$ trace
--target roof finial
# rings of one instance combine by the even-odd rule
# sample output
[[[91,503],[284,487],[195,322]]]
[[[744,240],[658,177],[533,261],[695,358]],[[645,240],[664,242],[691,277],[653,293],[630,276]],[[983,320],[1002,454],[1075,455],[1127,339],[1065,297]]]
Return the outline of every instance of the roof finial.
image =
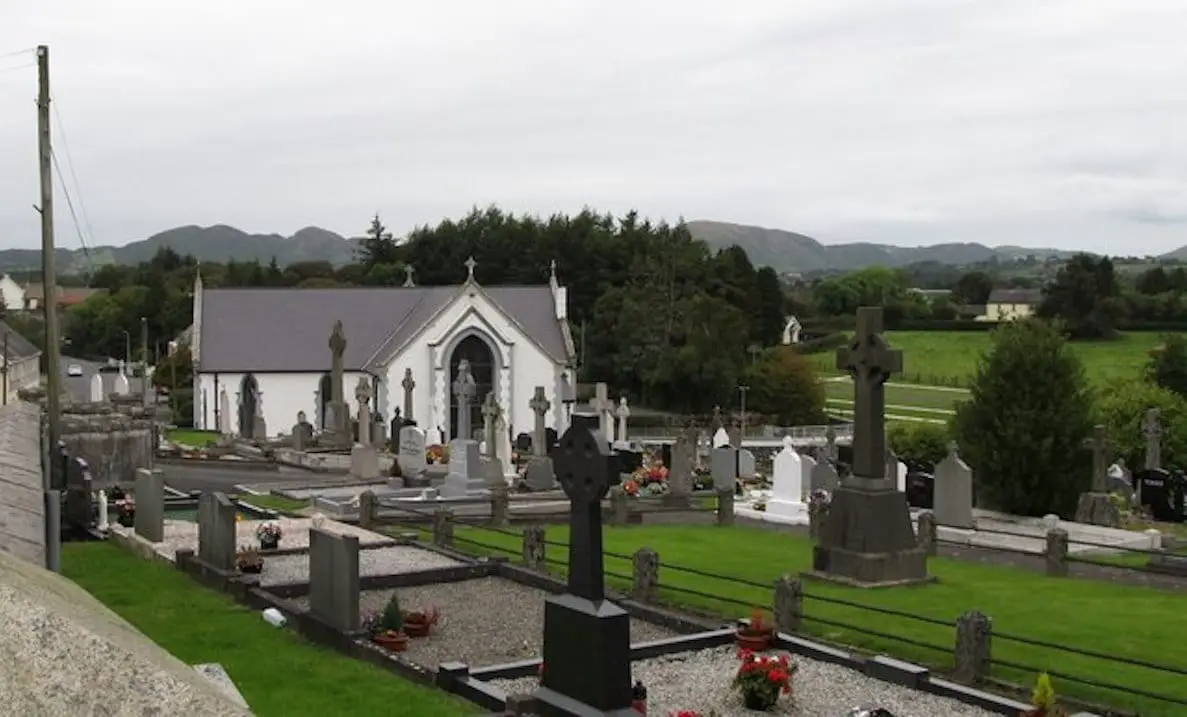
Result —
[[[476,266],[476,263],[472,256],[471,256],[466,260],[465,265],[468,271],[467,281],[474,281],[474,270]]]
[[[413,279],[414,267],[409,264],[405,264],[405,270],[406,278],[403,284],[404,287],[416,287]]]
[[[555,259],[550,260],[550,280],[555,283],[557,280],[557,263]]]

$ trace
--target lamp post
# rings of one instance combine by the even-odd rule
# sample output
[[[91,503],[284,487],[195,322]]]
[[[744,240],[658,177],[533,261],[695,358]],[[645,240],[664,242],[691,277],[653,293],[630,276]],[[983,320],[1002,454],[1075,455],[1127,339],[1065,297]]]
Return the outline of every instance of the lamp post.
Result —
[[[747,385],[740,385],[738,388],[740,395],[740,420],[741,424],[740,428],[742,437],[745,437],[746,433],[746,427],[747,423],[746,416],[746,397],[747,393],[751,388]]]

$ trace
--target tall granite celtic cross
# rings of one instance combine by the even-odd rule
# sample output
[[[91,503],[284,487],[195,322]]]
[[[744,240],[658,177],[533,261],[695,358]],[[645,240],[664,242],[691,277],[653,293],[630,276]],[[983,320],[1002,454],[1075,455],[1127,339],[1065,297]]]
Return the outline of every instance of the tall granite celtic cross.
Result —
[[[469,360],[463,359],[459,362],[458,375],[453,384],[453,389],[457,403],[457,438],[464,439],[471,439],[471,410],[470,403],[476,393],[476,383],[471,374]]]
[[[484,439],[486,443],[486,454],[492,457],[497,454],[496,441],[497,441],[496,420],[501,413],[501,409],[495,397],[494,391],[487,392],[487,394],[481,409],[483,417]]]
[[[1146,439],[1145,461],[1144,466],[1148,470],[1161,468],[1161,441],[1162,431],[1159,408],[1151,408],[1146,411],[1143,427],[1143,433]]]
[[[529,405],[535,415],[534,431],[532,441],[533,456],[544,456],[546,452],[546,429],[545,416],[551,405],[545,394],[545,387],[537,386]]]
[[[401,384],[404,392],[403,409],[404,420],[409,421],[413,420],[413,390],[416,384],[413,378],[411,368],[406,368]]]
[[[333,325],[328,344],[331,351],[331,402],[340,403],[344,401],[343,369],[343,357],[347,344],[341,319],[337,320]]]
[[[885,455],[886,447],[884,417],[885,405],[885,383],[893,372],[902,372],[902,351],[891,349],[882,334],[882,307],[860,307],[857,312],[857,332],[851,344],[838,349],[836,367],[851,374],[854,382],[854,395],[853,472],[856,477],[876,479],[885,477]]]
[[[597,429],[597,421],[591,417],[575,416],[572,424],[560,438],[553,456],[557,477],[565,493],[571,500],[570,521],[568,593],[594,601],[605,599],[601,500],[608,494],[611,478],[617,475],[617,456],[610,450],[608,442]]]
[[[370,381],[360,375],[355,390],[355,397],[358,404],[357,414],[358,428],[358,443],[365,446],[371,444],[372,421],[370,407],[370,401],[372,397],[372,389]]]
[[[1092,437],[1085,440],[1084,445],[1092,450],[1093,457],[1092,478],[1092,491],[1098,493],[1107,493],[1108,457],[1108,452],[1110,445],[1105,426],[1097,424],[1094,428]]]

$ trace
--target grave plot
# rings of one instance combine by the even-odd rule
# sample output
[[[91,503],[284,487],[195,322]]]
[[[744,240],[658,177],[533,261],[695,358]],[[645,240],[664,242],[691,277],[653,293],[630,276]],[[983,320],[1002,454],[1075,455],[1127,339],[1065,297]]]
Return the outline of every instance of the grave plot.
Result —
[[[785,655],[796,670],[790,678],[791,693],[780,696],[775,706],[765,713],[798,717],[836,717],[857,706],[881,707],[897,717],[994,717],[1000,713],[877,679],[847,667],[774,650],[762,655]],[[669,654],[654,658],[634,661],[631,666],[632,679],[642,682],[647,692],[647,713],[665,715],[693,711],[703,715],[714,714],[720,717],[744,717],[760,713],[745,707],[741,693],[731,686],[740,664],[737,649],[733,645]],[[483,683],[505,696],[530,695],[539,687],[539,678],[534,675],[510,679],[493,679]]]
[[[403,611],[420,611],[435,607],[440,613],[440,620],[427,637],[409,639],[406,652],[399,653],[400,658],[428,670],[435,670],[440,663],[456,661],[479,667],[540,658],[543,640],[544,602],[551,592],[499,577],[484,578],[381,590],[368,590],[360,593],[360,615],[382,611],[393,593],[397,594]],[[631,642],[643,642],[675,636],[675,631],[638,619],[631,619]],[[310,606],[308,598],[301,597],[291,601],[303,609]]]
[[[412,573],[459,566],[465,563],[429,550],[408,545],[365,547],[359,551],[359,577],[371,577]],[[308,583],[310,575],[310,561],[308,552],[264,557],[262,570],[260,574],[260,585],[265,587],[289,584]]]

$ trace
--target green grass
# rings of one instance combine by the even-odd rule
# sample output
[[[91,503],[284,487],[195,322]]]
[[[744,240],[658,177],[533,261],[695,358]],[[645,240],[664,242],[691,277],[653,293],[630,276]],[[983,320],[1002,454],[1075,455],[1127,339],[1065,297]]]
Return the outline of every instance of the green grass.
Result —
[[[233,603],[228,597],[203,588],[182,573],[158,563],[145,561],[104,542],[65,544],[62,549],[63,572],[148,637],[187,664],[218,662],[224,666],[255,713],[261,717],[404,714],[420,717],[449,717],[480,712],[473,705],[395,676],[382,669],[311,644],[289,631],[272,628],[256,613]]]
[[[196,448],[200,448],[216,444],[219,438],[219,433],[214,431],[203,431],[190,429],[174,428],[167,431],[166,436],[169,441],[178,444]]]
[[[904,351],[904,373],[893,380],[916,383],[965,385],[974,372],[979,357],[990,344],[989,332],[888,331],[887,338],[892,347]],[[1148,358],[1149,351],[1159,343],[1160,334],[1152,332],[1124,333],[1115,341],[1074,342],[1070,345],[1084,363],[1089,379],[1094,385],[1105,385],[1114,381],[1140,377]],[[835,357],[832,351],[813,355],[813,362],[823,373],[836,374]]]
[[[933,557],[929,569],[940,581],[929,586],[869,591],[812,582],[805,583],[805,615],[848,625],[844,627],[805,620],[804,631],[827,640],[922,662],[939,669],[951,668],[955,619],[964,612],[978,610],[993,618],[993,656],[998,659],[1094,681],[1111,683],[1187,700],[1187,678],[1056,650],[1026,646],[1002,637],[1007,634],[1187,669],[1187,616],[1181,593],[1069,578],[1054,578],[1024,570]],[[628,556],[643,545],[658,551],[661,560],[660,579],[664,585],[732,598],[736,603],[695,596],[666,588],[659,591],[663,601],[727,616],[745,615],[748,604],[770,609],[772,590],[681,572],[670,566],[679,565],[768,585],[781,574],[808,570],[811,562],[811,542],[803,537],[755,529],[663,525],[605,528],[605,550]],[[1138,710],[1146,717],[1167,717],[1184,714],[1184,707],[1055,678],[1058,690],[1080,699]],[[478,528],[457,528],[456,537],[486,543],[486,549],[458,540],[458,548],[471,552],[520,554],[520,539]],[[943,620],[942,626],[828,602],[814,597],[839,599]],[[607,557],[608,584],[625,589],[632,567],[626,559]],[[997,666],[994,676],[1021,684],[1031,684],[1035,674]],[[562,526],[548,527],[548,540],[566,542],[568,530]],[[875,635],[871,630],[939,647],[934,650]],[[566,560],[566,549],[549,545],[549,559]]]
[[[962,389],[895,383],[887,383],[886,388],[886,414],[889,421],[901,420],[906,421],[948,422],[953,414],[957,403],[967,398],[968,392]],[[853,408],[853,383],[846,377],[829,377],[825,382],[826,402],[830,413],[844,418],[850,416]]]

